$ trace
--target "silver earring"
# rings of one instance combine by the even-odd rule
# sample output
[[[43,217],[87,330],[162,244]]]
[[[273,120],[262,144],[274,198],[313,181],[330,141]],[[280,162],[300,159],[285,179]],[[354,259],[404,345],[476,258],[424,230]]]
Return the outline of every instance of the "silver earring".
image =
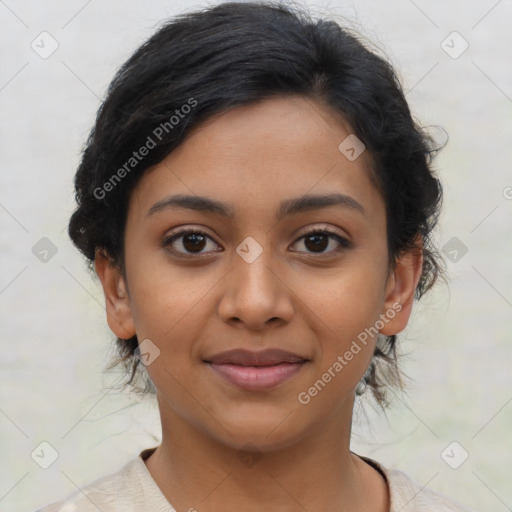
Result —
[[[358,384],[355,390],[356,395],[362,395],[366,391],[368,384],[368,383],[364,377]]]

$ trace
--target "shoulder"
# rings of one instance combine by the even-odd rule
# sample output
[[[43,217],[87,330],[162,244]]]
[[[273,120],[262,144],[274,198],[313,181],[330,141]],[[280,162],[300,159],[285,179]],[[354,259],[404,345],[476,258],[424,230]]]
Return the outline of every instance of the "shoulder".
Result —
[[[118,510],[119,489],[129,487],[135,484],[134,477],[137,471],[136,464],[136,460],[132,460],[123,467],[117,472],[105,475],[78,489],[67,497],[60,501],[49,504],[35,512],[96,512],[100,510],[103,512],[113,512]]]
[[[126,473],[127,465],[120,472],[109,474],[97,479],[74,492],[62,500],[57,502],[52,503],[36,511],[37,512],[85,512],[101,510],[105,512],[110,512],[116,510],[115,498],[116,480],[126,478]]]
[[[442,495],[437,493],[432,490],[420,485],[403,472],[398,470],[382,468],[388,482],[391,498],[391,512],[425,512],[429,511],[444,512],[473,512],[468,509]]]
[[[403,472],[395,469],[388,469],[376,461],[367,457],[356,455],[361,459],[381,473],[387,482],[391,501],[390,512],[474,512],[438,493],[416,482]]]
[[[161,512],[175,512],[163,495],[144,464],[144,460],[155,448],[151,448],[143,451],[135,458],[126,463],[119,471],[103,476],[86,485],[74,492],[62,501],[51,503],[35,512],[99,512],[140,512],[150,510]]]

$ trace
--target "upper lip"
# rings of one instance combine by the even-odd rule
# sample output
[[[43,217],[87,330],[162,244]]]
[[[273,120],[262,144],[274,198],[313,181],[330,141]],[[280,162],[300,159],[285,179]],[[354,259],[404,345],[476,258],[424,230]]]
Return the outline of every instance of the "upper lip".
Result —
[[[254,352],[243,349],[234,349],[217,354],[204,361],[215,364],[231,364],[245,366],[269,366],[284,363],[298,363],[307,361],[307,359],[297,354],[279,349],[268,349],[258,352]]]

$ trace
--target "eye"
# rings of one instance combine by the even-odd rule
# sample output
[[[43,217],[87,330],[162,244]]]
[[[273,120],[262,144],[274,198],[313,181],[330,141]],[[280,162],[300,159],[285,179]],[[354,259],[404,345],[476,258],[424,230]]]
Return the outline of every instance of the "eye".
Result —
[[[296,244],[302,240],[305,247],[314,254],[322,254],[326,253],[330,255],[348,249],[352,247],[352,243],[347,239],[334,232],[327,229],[314,229],[316,230],[311,230],[302,235],[295,243]],[[327,250],[333,240],[339,245],[332,250],[325,251]]]
[[[198,230],[188,229],[180,231],[169,236],[164,239],[162,245],[165,247],[170,247],[171,251],[186,257],[193,257],[194,254],[203,254],[202,250],[208,246],[208,240],[213,241],[207,234]],[[176,243],[180,238],[182,242]],[[179,248],[183,249],[183,252],[178,249]]]
[[[185,257],[193,257],[197,255],[205,254],[212,251],[205,250],[208,246],[208,241],[218,246],[209,235],[202,231],[191,229],[185,229],[170,235],[163,240],[162,246],[167,248],[171,251]],[[303,234],[293,245],[297,244],[303,240],[304,245],[309,252],[313,254],[333,254],[351,248],[352,244],[349,240],[334,232],[327,229],[314,229]],[[333,241],[339,245],[331,250],[327,250]],[[212,252],[221,252],[219,250]]]

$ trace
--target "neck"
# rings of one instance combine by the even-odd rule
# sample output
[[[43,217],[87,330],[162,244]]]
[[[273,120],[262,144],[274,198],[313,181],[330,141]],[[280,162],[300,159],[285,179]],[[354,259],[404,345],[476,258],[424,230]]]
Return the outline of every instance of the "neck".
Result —
[[[286,512],[307,510],[312,512],[344,509],[353,511],[367,510],[371,504],[373,510],[387,510],[387,494],[384,482],[375,470],[349,451],[352,408],[353,403],[333,417],[331,421],[286,447],[261,451],[257,449],[241,449],[209,436],[186,421],[158,399],[162,421],[162,443],[146,461],[146,466],[165,496],[177,511],[193,511],[208,512],[221,510],[225,512],[243,511],[254,512],[266,509]]]

